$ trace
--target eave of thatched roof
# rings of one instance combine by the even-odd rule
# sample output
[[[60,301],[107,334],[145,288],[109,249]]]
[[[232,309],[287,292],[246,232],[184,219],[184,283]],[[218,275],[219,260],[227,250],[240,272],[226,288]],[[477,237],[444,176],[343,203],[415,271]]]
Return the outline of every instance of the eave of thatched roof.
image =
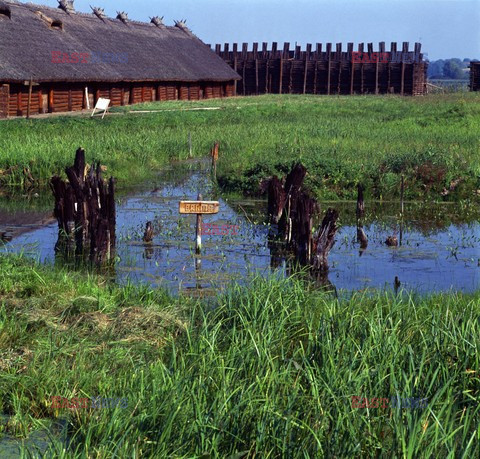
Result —
[[[32,4],[24,4],[11,0],[0,0],[0,11],[2,3],[10,9],[10,18],[0,15],[0,81],[20,82],[31,78],[39,82],[126,81],[183,81],[187,82],[210,81],[228,81],[240,79],[239,75],[197,37],[184,27],[168,27],[129,20],[125,23],[120,20],[106,17],[100,20],[96,15],[74,12],[67,13],[61,9]],[[65,63],[52,63],[52,51],[67,53],[111,53],[128,55],[128,62],[75,64]],[[49,19],[61,22],[62,29],[52,29],[49,25]]]

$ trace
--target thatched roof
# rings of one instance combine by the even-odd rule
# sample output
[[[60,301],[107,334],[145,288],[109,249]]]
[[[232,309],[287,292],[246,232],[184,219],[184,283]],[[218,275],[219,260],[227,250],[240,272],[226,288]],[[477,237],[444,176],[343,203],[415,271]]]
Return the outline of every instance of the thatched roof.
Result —
[[[111,18],[101,15],[79,13],[72,9],[53,8],[29,3],[25,4],[10,0],[0,0],[0,81],[23,81],[31,79],[39,82],[110,81],[183,81],[187,82],[236,80],[241,78],[226,63],[181,23],[171,27],[164,26],[160,20],[149,23],[133,21],[119,13],[122,19]],[[103,63],[52,63],[52,54],[55,50],[64,53],[113,53],[128,57],[127,62]]]

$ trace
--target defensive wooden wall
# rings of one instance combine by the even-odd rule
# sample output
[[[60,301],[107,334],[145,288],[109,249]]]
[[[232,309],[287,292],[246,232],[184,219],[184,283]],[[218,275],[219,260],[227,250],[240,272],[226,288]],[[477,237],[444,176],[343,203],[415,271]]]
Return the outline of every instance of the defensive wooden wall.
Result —
[[[470,65],[470,90],[473,91],[480,91],[480,62],[471,62]]]
[[[384,41],[380,43],[376,53],[371,42],[365,48],[363,43],[358,45],[358,51],[354,51],[354,43],[348,43],[346,51],[342,49],[342,43],[338,43],[334,50],[331,43],[327,43],[324,49],[319,42],[314,48],[311,43],[306,45],[306,49],[302,50],[300,46],[290,49],[290,43],[284,43],[283,50],[278,49],[278,43],[274,42],[270,50],[267,43],[263,43],[261,50],[258,43],[254,43],[250,50],[248,43],[243,43],[241,47],[236,43],[231,46],[227,43],[223,46],[219,44],[215,45],[215,52],[221,57],[243,78],[235,83],[237,95],[281,94],[381,94],[422,95],[426,93],[427,71],[428,63],[424,61],[420,43],[415,43],[413,51],[409,50],[409,42],[404,42],[401,49],[395,43],[391,43],[390,51],[386,50]]]

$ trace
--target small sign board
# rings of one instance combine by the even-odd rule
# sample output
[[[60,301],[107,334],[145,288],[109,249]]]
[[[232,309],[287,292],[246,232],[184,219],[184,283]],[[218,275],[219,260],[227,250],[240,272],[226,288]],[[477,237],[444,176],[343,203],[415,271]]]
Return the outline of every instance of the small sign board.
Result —
[[[110,103],[110,99],[100,98],[99,98],[94,108],[91,116],[93,117],[95,113],[95,111],[103,111],[102,119],[103,119],[109,108]]]
[[[217,214],[219,211],[219,201],[181,201],[179,205],[179,210],[180,214]]]

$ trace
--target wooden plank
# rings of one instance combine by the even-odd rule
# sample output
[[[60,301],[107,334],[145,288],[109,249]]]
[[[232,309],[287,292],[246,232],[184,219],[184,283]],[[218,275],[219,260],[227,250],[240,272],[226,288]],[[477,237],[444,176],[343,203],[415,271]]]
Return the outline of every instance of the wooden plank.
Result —
[[[283,57],[281,57],[280,60],[280,65],[279,88],[279,94],[282,94],[283,75]]]
[[[255,79],[256,91],[256,95],[259,95],[259,72],[258,53],[258,43],[254,41],[253,46],[253,56],[255,60]]]
[[[179,214],[217,214],[219,211],[219,206],[221,204],[217,201],[181,201],[179,204]]]
[[[238,45],[239,44],[235,43],[233,45],[233,51],[234,65],[234,69],[236,73],[238,69],[238,59],[237,55],[238,51]],[[235,80],[234,83],[234,91],[236,97],[237,93],[238,80]]]
[[[350,95],[354,94],[353,93],[354,85],[354,70],[355,66],[353,56],[353,48],[354,44],[352,42],[348,42],[350,43],[347,43],[347,60],[351,60],[351,64],[350,85]]]
[[[17,116],[23,116],[22,103],[22,95],[21,90],[19,87],[17,94]]]
[[[28,95],[27,112],[27,119],[30,118],[31,101],[32,95],[33,80],[31,79],[30,78],[29,87]]]
[[[327,43],[326,48],[326,56],[328,61],[327,76],[327,95],[330,95],[331,75],[331,48],[332,44],[331,43]]]
[[[360,91],[363,96],[364,92],[364,66],[363,61],[360,65],[361,79],[361,87]],[[360,43],[358,46],[358,52],[362,54],[363,56],[364,50],[364,43]]]
[[[266,67],[265,84],[265,93],[268,94],[269,94],[270,90],[269,85],[269,69],[270,61],[267,57],[266,63]]]
[[[288,93],[291,94],[293,93],[293,71],[295,60],[289,60],[290,67],[289,76],[289,84]]]
[[[307,54],[305,59],[304,76],[304,81],[303,90],[303,94],[306,94],[307,81],[308,69],[308,61]]]

